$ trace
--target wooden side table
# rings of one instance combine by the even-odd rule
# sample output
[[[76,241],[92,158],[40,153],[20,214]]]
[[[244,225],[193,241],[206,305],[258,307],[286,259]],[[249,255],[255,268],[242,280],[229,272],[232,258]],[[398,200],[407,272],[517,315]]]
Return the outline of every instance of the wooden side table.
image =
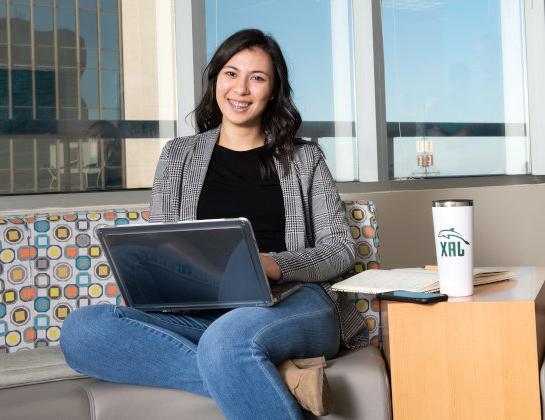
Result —
[[[476,287],[474,295],[467,298],[450,298],[447,302],[425,305],[382,301],[381,308],[384,353],[390,369],[394,420],[480,419],[541,419],[539,373],[545,346],[545,267],[512,267],[507,269],[517,272],[517,279]]]

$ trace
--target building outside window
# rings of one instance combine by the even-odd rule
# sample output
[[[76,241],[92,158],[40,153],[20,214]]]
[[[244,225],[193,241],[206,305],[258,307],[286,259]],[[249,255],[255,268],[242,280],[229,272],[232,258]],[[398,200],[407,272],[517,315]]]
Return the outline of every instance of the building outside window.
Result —
[[[174,137],[176,111],[173,36],[174,32],[173,3],[118,0],[0,0],[0,194],[119,189],[149,187],[155,164],[165,139]]]

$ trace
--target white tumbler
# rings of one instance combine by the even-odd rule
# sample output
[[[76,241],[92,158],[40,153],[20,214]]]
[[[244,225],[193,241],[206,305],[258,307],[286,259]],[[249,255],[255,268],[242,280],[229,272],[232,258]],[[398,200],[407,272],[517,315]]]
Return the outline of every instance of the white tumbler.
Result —
[[[434,200],[432,209],[437,260],[440,288],[440,292],[453,297],[468,296],[473,294],[473,200]]]

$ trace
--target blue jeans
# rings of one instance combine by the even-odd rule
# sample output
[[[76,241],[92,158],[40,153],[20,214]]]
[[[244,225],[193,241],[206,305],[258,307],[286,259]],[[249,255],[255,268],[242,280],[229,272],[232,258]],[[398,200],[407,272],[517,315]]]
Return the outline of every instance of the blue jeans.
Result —
[[[198,312],[196,316],[161,313],[148,313],[130,308],[111,305],[95,305],[76,310],[64,321],[61,338],[61,346],[68,364],[78,372],[107,381],[150,386],[174,388],[212,397],[228,419],[303,419],[302,411],[284,384],[276,368],[283,361],[290,358],[304,358],[324,355],[327,359],[335,355],[339,346],[339,327],[335,308],[327,294],[318,284],[305,284],[299,291],[272,307],[244,307],[231,310]]]

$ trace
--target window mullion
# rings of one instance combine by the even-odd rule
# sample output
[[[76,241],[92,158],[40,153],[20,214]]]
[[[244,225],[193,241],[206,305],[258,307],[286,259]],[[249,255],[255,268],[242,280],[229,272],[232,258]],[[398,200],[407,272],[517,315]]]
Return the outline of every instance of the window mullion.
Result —
[[[205,14],[205,2],[201,0],[180,0],[175,2],[176,57],[177,111],[177,136],[193,135],[195,131],[191,124],[191,118],[185,118],[196,107],[201,95],[201,73],[206,63],[206,37]]]
[[[389,159],[386,132],[386,114],[385,105],[382,30],[380,1],[370,0],[353,0],[354,54],[356,102],[356,130],[358,141],[358,164],[359,180],[363,182],[385,181],[389,179]]]
[[[545,78],[543,78],[545,71],[545,9],[543,1],[527,0],[524,2],[525,10],[525,16],[527,75],[528,107],[530,151],[531,171],[532,175],[545,175],[545,120],[543,116],[545,113]]]

